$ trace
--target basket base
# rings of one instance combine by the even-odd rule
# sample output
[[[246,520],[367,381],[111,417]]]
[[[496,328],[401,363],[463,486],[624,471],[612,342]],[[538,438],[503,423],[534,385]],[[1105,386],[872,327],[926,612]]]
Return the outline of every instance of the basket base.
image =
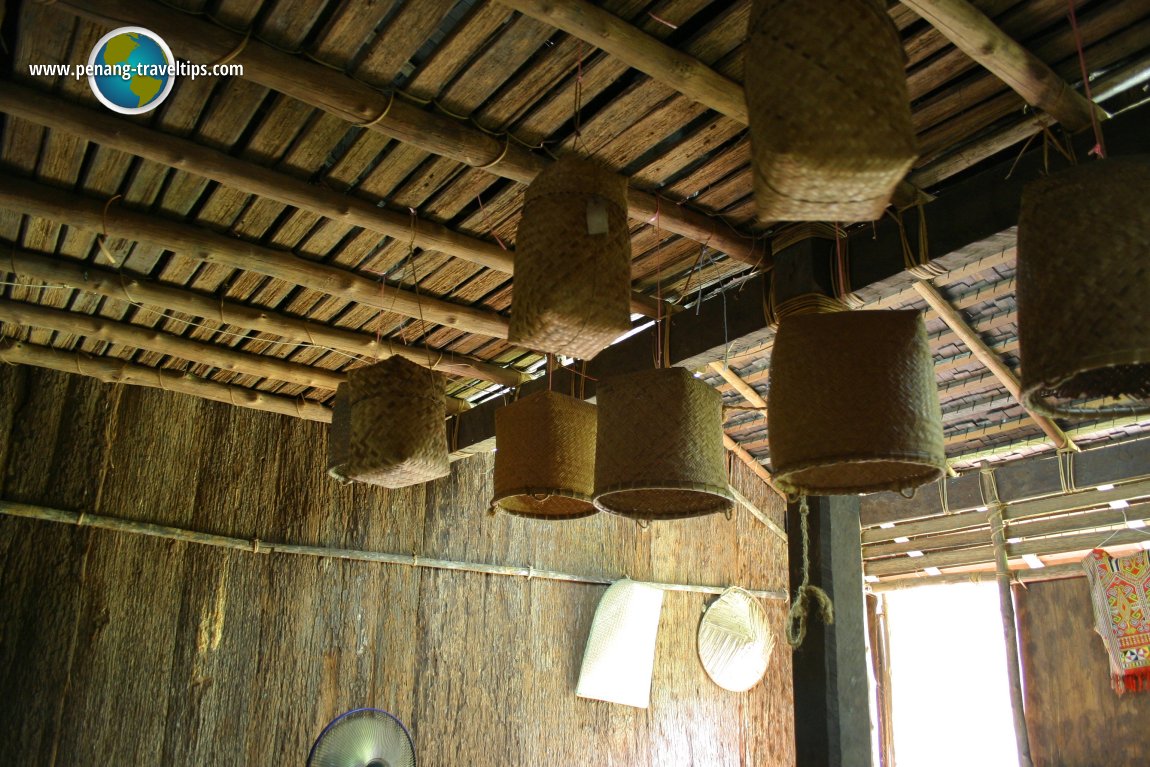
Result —
[[[940,465],[926,459],[889,458],[885,459],[861,461],[838,460],[828,459],[799,468],[783,469],[776,467],[774,475],[775,482],[783,491],[813,495],[850,495],[886,491],[901,492],[937,480],[945,473],[945,462]]]
[[[665,520],[689,518],[730,511],[733,502],[727,493],[714,489],[700,489],[636,488],[632,487],[601,491],[595,498],[595,504],[601,511],[642,520]]]
[[[1049,417],[1083,417],[1118,415],[1142,415],[1150,413],[1150,361],[1130,364],[1117,364],[1087,369],[1072,375],[1054,386],[1040,384],[1023,387],[1023,400],[1027,407]],[[1086,398],[1088,402],[1072,402]],[[1142,357],[1149,356],[1143,351]],[[1097,402],[1109,398],[1107,402]]]
[[[493,506],[510,515],[539,520],[566,520],[584,518],[600,512],[589,498],[553,493],[540,497],[543,493],[514,492],[493,500]]]

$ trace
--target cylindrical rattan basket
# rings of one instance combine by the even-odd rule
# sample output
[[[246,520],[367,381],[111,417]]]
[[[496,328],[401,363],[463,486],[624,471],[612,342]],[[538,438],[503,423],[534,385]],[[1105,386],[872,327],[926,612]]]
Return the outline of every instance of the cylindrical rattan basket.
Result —
[[[599,423],[595,467],[595,506],[605,511],[642,520],[686,518],[730,510],[732,500],[725,472],[722,421],[722,400],[718,392],[681,367],[646,371],[604,380],[598,390]]]
[[[445,476],[450,470],[445,423],[445,384],[441,375],[398,356],[393,356],[381,362],[350,370],[347,383],[350,405],[350,439],[343,475],[350,479],[391,488],[410,486]]]
[[[752,0],[744,77],[754,172],[754,194],[761,221],[853,221],[878,219],[916,156],[901,41],[883,3],[878,0]]]
[[[1023,193],[1018,230],[1017,271],[1018,322],[1023,399],[1028,407],[1046,415],[1076,417],[1150,414],[1150,312],[1146,308],[1150,290],[1150,155],[1091,162],[1031,183]]]
[[[943,430],[932,357],[924,322],[917,311],[858,311],[790,316],[781,321],[772,352],[768,404],[768,436],[775,483],[786,492],[801,494],[854,494],[886,490],[903,491],[937,479],[945,470]]]
[[[518,226],[509,341],[533,349],[589,360],[630,327],[631,242],[627,216],[627,180],[594,162],[566,155],[538,175],[526,190],[523,212]]]
[[[493,505],[510,514],[538,519],[574,519],[598,513],[592,502],[596,440],[596,405],[557,393],[544,390],[496,410],[496,443]]]

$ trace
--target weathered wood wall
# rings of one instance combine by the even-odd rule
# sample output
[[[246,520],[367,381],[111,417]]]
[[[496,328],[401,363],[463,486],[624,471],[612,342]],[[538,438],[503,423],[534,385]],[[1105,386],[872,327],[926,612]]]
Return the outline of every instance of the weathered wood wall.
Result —
[[[744,696],[725,692],[710,683],[698,662],[694,645],[698,619],[709,597],[668,593],[662,617],[651,708],[645,711],[575,698],[573,690],[590,621],[603,587],[224,550],[55,524],[0,518],[0,736],[11,764],[300,765],[324,723],[347,709],[366,705],[387,708],[411,726],[423,765],[789,765],[794,763],[790,658],[781,634],[786,605],[767,602],[780,639],[765,682]],[[242,536],[653,579],[786,589],[785,547],[749,515],[653,525],[649,532],[607,514],[555,526],[486,514],[492,458],[481,455],[458,463],[444,481],[399,492],[337,485],[323,474],[327,427],[150,390],[105,385],[73,376],[0,365],[0,498]],[[738,466],[735,484],[782,523],[782,509]]]
[[[1028,584],[1015,592],[1024,661],[1026,708],[1032,755],[1036,767],[1089,767],[1095,765],[1133,765],[1150,763],[1150,694],[1115,695],[1109,684],[1110,673],[1105,648],[1095,630],[1088,585],[1085,577]]]

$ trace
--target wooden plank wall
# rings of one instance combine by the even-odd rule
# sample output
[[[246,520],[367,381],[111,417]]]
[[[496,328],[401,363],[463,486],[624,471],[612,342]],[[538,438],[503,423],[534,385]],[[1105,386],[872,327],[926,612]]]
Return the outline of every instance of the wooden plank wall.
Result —
[[[1146,727],[1150,717],[1150,693],[1116,695],[1110,687],[1108,662],[1104,645],[1095,631],[1088,585],[1085,577],[1028,584],[1015,592],[1024,665],[1026,708],[1032,754],[1036,767],[1085,767],[1104,764],[1123,765],[1150,763],[1150,736]]]
[[[366,705],[386,708],[412,726],[422,765],[789,765],[794,763],[790,657],[782,638],[785,604],[766,603],[779,635],[766,682],[743,696],[713,686],[698,662],[693,641],[707,597],[668,593],[662,617],[651,708],[645,711],[575,698],[573,691],[590,622],[603,587],[223,550],[56,524],[0,518],[0,736],[11,764],[301,765],[323,724],[346,709]],[[747,514],[655,525],[648,531],[607,514],[556,526],[486,514],[492,456],[465,459],[441,482],[402,491],[340,486],[323,475],[327,427],[150,390],[101,384],[75,376],[0,365],[0,498],[133,518],[230,535],[615,575],[786,589],[785,546]],[[782,508],[742,467],[733,467],[735,485],[782,523]]]

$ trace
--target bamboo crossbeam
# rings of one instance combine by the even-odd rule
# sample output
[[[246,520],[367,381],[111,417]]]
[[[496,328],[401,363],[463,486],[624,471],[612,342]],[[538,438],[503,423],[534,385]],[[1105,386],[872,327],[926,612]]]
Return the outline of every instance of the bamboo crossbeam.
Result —
[[[944,322],[963,342],[977,359],[991,371],[1011,394],[1023,407],[1031,418],[1051,439],[1059,449],[1077,449],[1073,442],[1053,420],[1033,412],[1022,403],[1020,383],[1014,374],[997,354],[989,348],[979,335],[975,332],[957,310],[929,283],[919,280],[915,285],[915,289]]]
[[[230,347],[198,341],[147,327],[49,307],[4,299],[0,299],[0,321],[41,328],[151,351],[222,369],[304,386],[334,391],[347,378],[344,373],[287,361],[278,357],[244,352]],[[455,397],[447,397],[446,413],[453,415],[470,408],[470,403]]]
[[[609,585],[625,576],[609,577],[601,575],[575,574],[531,567],[502,565],[442,559],[417,555],[314,546],[267,541],[256,538],[237,538],[109,516],[69,511],[9,501],[0,500],[0,513],[11,517],[59,523],[209,546],[261,555],[275,554],[296,555],[393,565],[408,567],[598,585]],[[722,594],[728,586],[643,581],[649,585],[667,591],[706,594]],[[745,589],[760,599],[785,602],[789,597],[783,590]]]
[[[144,24],[180,50],[180,56],[196,63],[208,64],[225,59],[244,65],[244,79],[284,94],[348,122],[433,153],[512,180],[529,183],[549,161],[509,138],[490,134],[463,121],[422,108],[324,66],[290,54],[162,4],[137,0],[44,0],[47,4],[103,25]],[[662,201],[656,195],[632,188],[629,194],[629,214],[634,221],[657,222],[665,230],[714,247],[736,260],[757,266],[764,255],[762,245],[722,224],[716,218],[671,201]]]
[[[997,579],[997,573],[992,570],[987,571],[975,571],[937,575],[918,575],[911,577],[896,577],[867,584],[867,590],[873,593],[883,593],[930,586],[985,582]],[[1070,564],[1049,566],[1036,569],[1015,569],[1010,572],[1011,580],[1019,583],[1038,582],[1086,576],[1079,562]]]
[[[368,200],[346,194],[256,164],[180,137],[163,133],[123,119],[106,110],[92,110],[11,81],[0,81],[0,111],[78,136],[111,148],[207,178],[232,188],[263,197],[350,225],[361,227],[430,250],[441,252],[500,272],[513,273],[513,252],[497,244],[457,232],[433,221],[383,208]],[[631,310],[652,317],[659,317],[658,300],[642,294],[633,294]]]
[[[464,355],[414,345],[410,346],[347,329],[316,323],[263,308],[201,294],[146,278],[125,274],[82,262],[75,262],[33,253],[20,249],[4,247],[0,253],[0,269],[9,265],[13,274],[137,304],[172,310],[236,327],[272,334],[300,344],[325,346],[354,356],[377,360],[396,355],[418,364],[452,375],[480,379],[514,387],[529,379],[525,373]]]
[[[719,375],[748,402],[755,408],[767,408],[767,403],[757,391],[729,367],[721,362],[721,361],[709,363],[708,367]]]
[[[493,312],[448,302],[390,286],[338,267],[312,261],[190,224],[161,218],[40,184],[8,173],[0,173],[0,206],[16,212],[50,219],[94,232],[105,232],[110,236],[151,243],[206,262],[259,273],[372,307],[468,332],[507,339],[508,319]]]
[[[331,410],[325,406],[315,402],[287,397],[202,379],[183,372],[147,367],[108,357],[94,358],[79,352],[68,352],[18,341],[0,341],[0,361],[46,368],[88,376],[107,383],[121,383],[161,389],[241,407],[322,422],[331,422]]]
[[[1113,488],[1104,491],[1095,489],[1007,503],[1004,517],[1009,522],[1025,519],[1033,519],[1070,512],[1081,511],[1103,506],[1115,501],[1127,501],[1150,496],[1150,479],[1144,478],[1139,480],[1117,485]],[[989,526],[986,510],[941,515],[921,520],[898,524],[891,528],[871,527],[862,530],[863,546],[890,541],[897,537],[915,538],[921,536],[940,535]]]
[[[981,11],[967,0],[902,0],[903,4],[915,11],[961,50],[1004,82],[1030,104],[1050,114],[1071,132],[1091,127],[1091,109],[1097,109],[1100,117],[1106,117],[1105,113],[1072,88],[1045,63],[1009,36]]]
[[[772,476],[768,470],[733,438],[725,432],[723,436],[724,447],[747,466],[762,480],[777,493],[782,496],[786,497],[775,484]]]

